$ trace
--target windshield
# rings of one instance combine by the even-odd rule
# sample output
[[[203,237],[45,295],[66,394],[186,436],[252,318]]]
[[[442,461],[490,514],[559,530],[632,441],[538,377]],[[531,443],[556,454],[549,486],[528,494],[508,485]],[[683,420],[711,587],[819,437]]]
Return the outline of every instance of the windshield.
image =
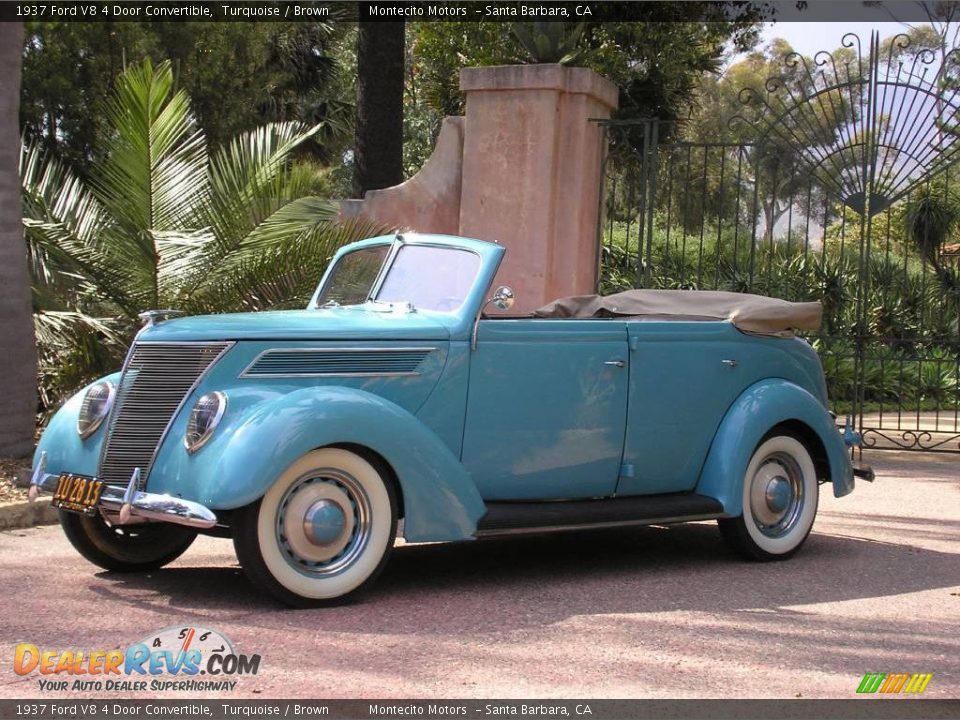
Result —
[[[351,305],[362,304],[368,300],[370,292],[390,249],[390,245],[379,245],[358,250],[348,253],[339,260],[317,300],[317,305]]]
[[[370,299],[371,292],[377,291],[374,301],[388,303],[409,303],[416,309],[449,312],[457,311],[464,302],[473,285],[480,266],[480,257],[472,252],[457,248],[403,243],[395,255],[378,290],[374,286],[383,264],[390,256],[390,246],[385,245],[361,249],[344,255],[333,269],[317,300],[317,306],[362,304]]]

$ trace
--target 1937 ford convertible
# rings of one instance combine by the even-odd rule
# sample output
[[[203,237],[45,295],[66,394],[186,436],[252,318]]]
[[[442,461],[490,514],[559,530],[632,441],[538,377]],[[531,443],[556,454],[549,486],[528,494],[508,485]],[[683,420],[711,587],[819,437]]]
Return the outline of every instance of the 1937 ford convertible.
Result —
[[[826,388],[819,360],[809,345],[789,332],[819,323],[819,306],[724,293],[635,291],[608,298],[582,297],[559,301],[526,318],[484,314],[509,307],[513,293],[503,286],[486,299],[505,249],[496,244],[447,236],[409,235],[375,238],[344,247],[336,254],[306,310],[168,319],[173,311],[151,311],[119,372],[95,382],[70,399],[51,420],[36,451],[30,496],[53,492],[63,530],[85,559],[113,571],[156,569],[181,555],[199,532],[232,537],[240,563],[253,583],[290,605],[307,606],[342,600],[369,586],[384,566],[400,526],[406,541],[455,541],[496,534],[716,519],[726,540],[745,556],[762,560],[787,558],[801,546],[813,526],[820,484],[830,482],[837,497],[852,492],[855,468],[826,405]]]

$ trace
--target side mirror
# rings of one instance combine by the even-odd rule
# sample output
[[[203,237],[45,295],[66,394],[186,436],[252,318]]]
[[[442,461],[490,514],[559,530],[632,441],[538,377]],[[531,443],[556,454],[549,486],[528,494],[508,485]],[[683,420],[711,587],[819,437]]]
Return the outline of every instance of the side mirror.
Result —
[[[507,310],[511,308],[515,301],[515,296],[513,290],[507,286],[499,286],[494,293],[494,295],[485,302],[478,312],[474,320],[471,342],[471,349],[475,350],[477,346],[477,336],[480,318],[486,306],[492,303],[500,310]]]
[[[499,286],[490,301],[494,303],[499,310],[507,310],[511,308],[515,301],[515,296],[513,290],[507,286]]]

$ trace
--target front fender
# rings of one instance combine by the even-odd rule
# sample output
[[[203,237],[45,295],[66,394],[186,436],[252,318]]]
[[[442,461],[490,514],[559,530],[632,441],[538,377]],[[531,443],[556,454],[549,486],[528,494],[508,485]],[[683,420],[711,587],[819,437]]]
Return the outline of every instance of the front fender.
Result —
[[[41,453],[47,452],[46,472],[52,474],[68,472],[91,476],[97,476],[101,449],[107,426],[106,420],[89,438],[81,439],[77,430],[77,422],[84,397],[90,386],[99,382],[109,381],[118,386],[120,376],[119,372],[98,379],[69,398],[50,420],[43,432],[33,457],[33,468],[37,466]]]
[[[821,441],[826,451],[835,497],[842,497],[854,489],[853,470],[848,452],[827,410],[811,393],[794,383],[780,379],[768,379],[759,382],[746,389],[728,409],[715,436],[702,470],[696,493],[719,499],[726,514],[736,517],[742,513],[743,480],[751,457],[764,435],[778,424],[791,421],[799,421],[811,429]]]
[[[398,478],[404,501],[404,536],[413,542],[469,539],[486,508],[469,474],[438,437],[407,411],[381,397],[358,389],[336,386],[306,388],[273,397],[247,408],[218,431],[211,442],[193,456],[179,448],[170,450],[179,457],[173,463],[158,463],[149,479],[149,490],[194,500],[218,511],[240,507],[260,498],[285,468],[308,451],[331,444],[356,444],[374,450],[390,464]]]

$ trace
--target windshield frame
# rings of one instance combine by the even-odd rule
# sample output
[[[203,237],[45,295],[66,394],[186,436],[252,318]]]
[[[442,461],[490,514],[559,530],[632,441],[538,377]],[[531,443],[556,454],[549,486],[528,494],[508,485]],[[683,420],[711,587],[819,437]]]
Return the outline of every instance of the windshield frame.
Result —
[[[394,239],[386,255],[378,273],[374,280],[369,291],[366,302],[376,301],[376,297],[380,292],[385,281],[391,270],[400,250],[406,243],[401,234],[397,234]]]
[[[325,307],[352,307],[357,305],[351,304],[340,305],[338,302],[332,305],[321,304],[321,298],[329,289],[334,279],[336,270],[342,262],[354,254],[389,245],[392,245],[381,262],[364,302],[369,302],[372,291],[381,280],[386,262],[391,257],[395,240],[389,243],[385,242],[366,244],[336,255],[332,259],[308,306],[308,309],[319,309]]]
[[[391,306],[401,306],[411,311],[435,312],[449,315],[460,313],[469,302],[472,293],[483,273],[484,255],[476,249],[456,244],[417,239],[411,240],[398,233],[388,242],[365,243],[359,247],[338,254],[331,264],[307,308],[314,309],[322,309],[326,307],[358,307],[370,303],[379,303]],[[463,303],[454,310],[438,310],[416,307],[408,301],[380,301],[378,297],[403,247],[407,246],[430,247],[451,251],[471,253],[480,261],[469,287],[465,289]],[[389,245],[389,249],[384,258],[371,286],[366,299],[363,303],[347,305],[331,305],[321,304],[320,300],[329,287],[341,262],[353,253]]]

